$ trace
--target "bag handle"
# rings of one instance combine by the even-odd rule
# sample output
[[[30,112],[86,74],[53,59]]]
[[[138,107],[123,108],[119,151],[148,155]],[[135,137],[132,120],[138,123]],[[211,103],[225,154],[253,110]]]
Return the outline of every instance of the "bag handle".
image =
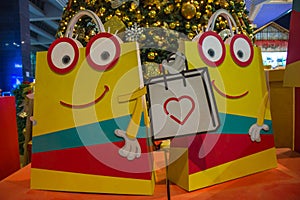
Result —
[[[105,32],[105,29],[103,24],[101,20],[95,13],[90,10],[81,10],[73,16],[69,23],[67,27],[67,29],[65,33],[65,37],[72,38],[73,32],[74,27],[77,22],[80,18],[84,16],[88,16],[93,19],[97,26],[100,31],[101,32]]]
[[[229,27],[230,29],[231,37],[233,37],[234,33],[233,29],[231,28],[235,27],[236,29],[236,33],[238,32],[238,28],[235,21],[234,20],[232,16],[227,10],[223,9],[219,9],[211,16],[209,20],[205,31],[213,31],[214,29],[215,24],[218,17],[221,16],[225,18],[228,22]],[[203,32],[200,32],[194,37],[192,41],[197,41],[200,37],[202,33]]]
[[[235,27],[236,29],[236,33],[238,30],[238,28],[235,21],[232,16],[227,10],[223,9],[219,9],[211,16],[208,22],[208,24],[206,30],[207,31],[212,30],[210,31],[214,30],[214,28],[217,18],[220,16],[224,17],[228,22],[229,28],[230,28],[231,36],[235,35],[234,34],[234,32],[232,28]]]

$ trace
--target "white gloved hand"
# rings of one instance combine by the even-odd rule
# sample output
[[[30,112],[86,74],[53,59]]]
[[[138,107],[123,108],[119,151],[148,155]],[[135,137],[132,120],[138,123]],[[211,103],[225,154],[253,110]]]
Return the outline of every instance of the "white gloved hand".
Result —
[[[269,130],[269,126],[265,124],[261,126],[257,125],[259,124],[254,124],[250,127],[249,132],[249,134],[251,138],[252,141],[260,142],[261,141],[260,132],[263,128],[264,131],[268,131]]]
[[[118,129],[115,130],[115,135],[119,136],[117,137],[122,137],[125,141],[125,145],[119,150],[119,154],[123,157],[125,157],[129,160],[134,160],[135,158],[139,158],[141,155],[141,149],[137,139],[136,138],[132,139],[128,138],[125,131]]]

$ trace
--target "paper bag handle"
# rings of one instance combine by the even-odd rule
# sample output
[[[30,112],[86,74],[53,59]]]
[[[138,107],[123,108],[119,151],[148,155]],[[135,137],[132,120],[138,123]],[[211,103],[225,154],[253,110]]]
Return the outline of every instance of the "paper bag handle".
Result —
[[[89,10],[81,10],[73,16],[69,23],[67,27],[67,29],[65,33],[65,37],[71,38],[73,34],[73,30],[75,25],[80,18],[84,16],[88,16],[93,19],[97,26],[100,31],[101,32],[105,32],[105,29],[103,24],[100,18],[93,12]]]
[[[214,28],[217,18],[220,16],[224,17],[228,22],[229,28],[230,28],[231,36],[231,38],[234,34],[234,32],[232,28],[232,27],[236,27],[236,33],[238,28],[232,16],[227,10],[223,9],[219,9],[211,16],[208,22],[208,24],[206,30],[207,31],[212,30],[210,31],[214,30]]]
[[[218,17],[221,16],[225,18],[228,22],[229,27],[230,29],[231,37],[235,36],[234,35],[234,32],[232,28],[233,27],[237,28],[236,29],[236,33],[238,33],[238,28],[235,21],[234,20],[232,16],[227,10],[223,9],[219,9],[211,16],[208,22],[205,32],[208,31],[213,31],[214,29],[215,24]],[[198,41],[203,32],[199,32],[192,40],[193,41]]]

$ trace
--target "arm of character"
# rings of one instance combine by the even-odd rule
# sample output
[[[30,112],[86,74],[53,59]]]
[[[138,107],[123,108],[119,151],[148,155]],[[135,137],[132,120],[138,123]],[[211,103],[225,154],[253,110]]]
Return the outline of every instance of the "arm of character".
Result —
[[[254,124],[250,127],[249,132],[250,137],[252,141],[260,142],[261,141],[260,132],[262,129],[266,131],[270,130],[269,129],[269,126],[265,124],[264,123],[264,118],[267,105],[267,104],[269,100],[269,96],[268,92],[266,92],[260,105],[258,113],[257,120],[256,124]]]
[[[120,137],[122,137],[125,141],[125,145],[119,150],[119,154],[124,157],[127,157],[128,160],[132,160],[141,156],[141,149],[137,139],[136,138],[140,124],[142,113],[144,110],[144,116],[145,124],[148,128],[149,126],[149,119],[147,113],[146,103],[144,95],[146,94],[146,87],[142,88],[137,90],[132,94],[119,96],[118,100],[119,100],[120,103],[124,102],[135,101],[135,106],[129,123],[126,131],[118,129],[115,130],[115,134]]]

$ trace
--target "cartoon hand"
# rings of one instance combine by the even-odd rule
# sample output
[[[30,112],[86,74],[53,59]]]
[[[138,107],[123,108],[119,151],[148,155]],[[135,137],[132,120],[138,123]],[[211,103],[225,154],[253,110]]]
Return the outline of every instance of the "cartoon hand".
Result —
[[[125,145],[119,150],[119,154],[123,157],[127,157],[128,160],[134,160],[135,158],[139,158],[141,154],[141,149],[139,144],[136,138],[131,139],[127,136],[125,131],[118,129],[115,130],[115,135],[116,135],[123,138],[125,141]]]
[[[250,127],[249,132],[249,134],[251,138],[252,141],[260,142],[261,140],[260,136],[260,132],[263,128],[264,131],[268,131],[269,130],[269,126],[265,124],[264,124],[261,126],[257,125],[259,124],[254,124]]]

